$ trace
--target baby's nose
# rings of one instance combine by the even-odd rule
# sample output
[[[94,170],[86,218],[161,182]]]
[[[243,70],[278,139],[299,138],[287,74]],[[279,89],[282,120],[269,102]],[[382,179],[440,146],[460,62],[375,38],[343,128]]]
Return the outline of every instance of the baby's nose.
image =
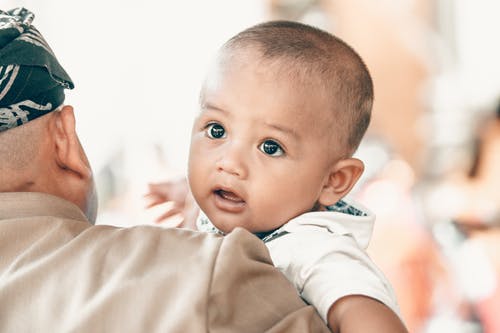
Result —
[[[221,172],[225,172],[239,178],[246,178],[248,174],[248,168],[246,159],[247,153],[239,145],[235,144],[228,144],[227,149],[222,152],[221,156],[216,163],[217,171]]]

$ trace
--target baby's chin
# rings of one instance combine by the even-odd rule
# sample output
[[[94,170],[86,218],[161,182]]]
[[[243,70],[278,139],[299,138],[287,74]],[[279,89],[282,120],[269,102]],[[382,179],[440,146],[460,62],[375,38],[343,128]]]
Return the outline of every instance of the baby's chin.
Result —
[[[249,229],[252,229],[242,225],[237,224],[221,223],[214,223],[213,220],[211,220],[213,225],[219,230],[223,232],[225,234],[227,234],[231,232],[235,229],[238,228],[242,228],[250,232],[254,232],[253,231]]]
[[[249,226],[242,224],[229,224],[231,225],[221,224],[217,225],[217,224],[212,222],[214,226],[225,234],[228,234],[237,228],[241,228],[246,230],[251,233],[256,234],[261,234],[268,233],[275,230],[279,228],[280,227],[272,228],[271,228],[264,230],[261,228],[256,228],[253,226]]]
[[[225,234],[232,232],[236,228],[242,228],[250,232],[255,234],[260,233],[264,233],[276,230],[287,222],[286,220],[280,223],[283,217],[276,219],[274,224],[268,226],[260,224],[256,225],[252,221],[258,220],[262,220],[262,217],[257,217],[253,218],[248,215],[250,214],[229,214],[218,212],[205,212],[208,218],[214,226]]]
[[[231,233],[234,229],[238,228],[242,228],[252,233],[254,233],[253,228],[242,221],[234,221],[239,219],[235,218],[231,219],[232,218],[221,218],[217,219],[217,217],[212,218],[208,217],[214,226],[225,234]]]

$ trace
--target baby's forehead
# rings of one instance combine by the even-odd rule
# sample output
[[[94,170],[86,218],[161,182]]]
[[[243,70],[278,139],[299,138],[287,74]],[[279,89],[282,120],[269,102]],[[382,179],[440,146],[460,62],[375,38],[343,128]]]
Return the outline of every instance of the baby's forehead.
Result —
[[[264,57],[259,49],[252,47],[246,47],[222,52],[207,76],[202,92],[207,88],[220,88],[223,82],[229,82],[226,84],[236,84],[247,81],[259,81],[253,89],[259,89],[263,97],[280,93],[288,93],[288,101],[292,104],[304,105],[317,104],[322,104],[311,117],[322,118],[330,116],[338,109],[339,99],[335,96],[337,92],[337,85],[332,78],[325,71],[317,70],[297,60],[286,57]]]
[[[211,72],[211,76],[216,75],[219,77],[223,75],[230,75],[235,72],[240,72],[243,67],[247,68],[252,67],[254,72],[275,82],[288,85],[290,89],[299,91],[308,90],[326,93],[320,97],[330,96],[336,93],[337,87],[334,74],[334,69],[325,64],[320,64],[300,58],[285,55],[266,57],[261,50],[256,46],[246,46],[221,52],[214,66],[217,70]],[[243,80],[247,78],[242,77],[238,78]],[[318,98],[321,96],[314,96]]]
[[[300,113],[300,109],[306,106],[315,111],[307,114],[311,121],[317,119],[324,123],[330,124],[341,116],[339,113],[342,108],[342,102],[338,97],[338,85],[329,71],[324,69],[315,67],[312,63],[306,63],[301,60],[283,56],[265,57],[259,48],[251,45],[222,51],[219,56],[211,73],[207,78],[205,87],[209,81],[211,87],[216,86],[225,80],[237,80],[242,81],[253,80],[257,74],[262,79],[262,83],[269,83],[264,87],[257,85],[257,89],[261,89],[262,98],[280,93],[288,94],[287,103],[295,105],[290,109]]]

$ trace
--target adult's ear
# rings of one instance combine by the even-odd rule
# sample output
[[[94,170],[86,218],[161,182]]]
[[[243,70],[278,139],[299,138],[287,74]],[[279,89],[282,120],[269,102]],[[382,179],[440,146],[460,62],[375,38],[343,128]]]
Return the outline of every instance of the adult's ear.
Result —
[[[49,133],[51,150],[50,155],[55,163],[51,163],[53,175],[45,186],[46,192],[60,197],[74,203],[78,206],[91,222],[95,221],[97,210],[97,198],[91,168],[88,160],[76,133],[74,112],[72,107],[67,105],[62,107],[59,111],[52,112],[48,127]]]
[[[92,171],[90,165],[77,136],[76,132],[74,112],[72,107],[68,105],[64,105],[60,110],[55,112],[52,131],[53,131],[55,147],[56,161],[58,167],[67,171],[72,172],[74,176],[83,179],[88,179],[92,177]]]
[[[361,176],[364,170],[364,165],[361,160],[354,158],[347,158],[339,161],[332,166],[330,173],[323,188],[318,201],[321,205],[326,206],[332,205],[349,193]]]

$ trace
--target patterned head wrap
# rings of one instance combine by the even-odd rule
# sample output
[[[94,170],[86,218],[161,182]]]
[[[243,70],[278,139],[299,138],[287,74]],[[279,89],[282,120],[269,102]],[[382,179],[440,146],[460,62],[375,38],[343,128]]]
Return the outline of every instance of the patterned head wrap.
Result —
[[[37,29],[31,25],[35,15],[23,7],[5,11],[0,10],[0,133],[8,129],[19,126],[48,113],[59,107],[64,102],[64,88],[73,89],[74,85],[70,77],[58,62],[53,52]]]

